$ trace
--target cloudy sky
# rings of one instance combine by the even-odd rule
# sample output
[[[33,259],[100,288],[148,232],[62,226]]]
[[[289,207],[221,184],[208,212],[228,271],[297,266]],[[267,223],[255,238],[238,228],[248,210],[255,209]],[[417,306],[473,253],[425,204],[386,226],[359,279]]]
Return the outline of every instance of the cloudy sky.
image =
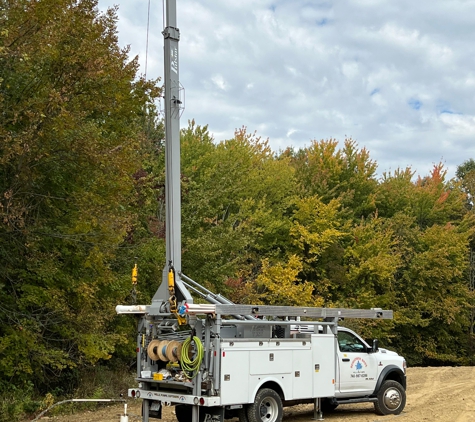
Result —
[[[180,80],[185,89],[185,111],[182,117],[182,127],[193,117],[200,126],[207,124],[216,141],[232,138],[235,129],[244,126],[268,140],[275,151],[291,146],[297,148],[310,145],[311,140],[354,138],[360,147],[366,147],[377,164],[379,174],[408,166],[421,175],[426,175],[435,163],[443,162],[452,178],[458,165],[475,155],[475,0],[176,0],[180,41]],[[145,74],[148,0],[98,0],[101,10],[115,4],[119,6],[119,40],[122,45],[130,45],[132,55],[140,55],[141,71]],[[148,35],[147,77],[154,78],[163,76],[163,0],[150,0],[150,27]]]

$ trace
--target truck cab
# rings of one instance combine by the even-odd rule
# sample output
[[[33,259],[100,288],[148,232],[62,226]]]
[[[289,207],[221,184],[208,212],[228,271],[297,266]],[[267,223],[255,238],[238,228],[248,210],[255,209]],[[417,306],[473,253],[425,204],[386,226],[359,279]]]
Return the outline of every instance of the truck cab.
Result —
[[[376,413],[384,415],[389,414],[398,414],[404,408],[405,402],[406,376],[406,362],[403,357],[392,351],[378,347],[378,343],[376,339],[371,346],[352,330],[339,326],[337,336],[337,346],[336,383],[335,396],[331,401],[334,407],[340,404],[364,401],[374,401]]]

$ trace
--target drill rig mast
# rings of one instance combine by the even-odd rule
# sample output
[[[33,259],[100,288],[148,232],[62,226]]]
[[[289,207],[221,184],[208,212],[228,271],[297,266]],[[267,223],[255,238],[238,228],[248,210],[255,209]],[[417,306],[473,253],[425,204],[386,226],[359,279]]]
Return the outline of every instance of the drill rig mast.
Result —
[[[166,212],[166,261],[163,271],[162,282],[153,299],[148,313],[160,314],[160,310],[166,308],[170,312],[176,314],[178,305],[185,300],[190,304],[194,301],[181,280],[181,193],[180,182],[181,178],[180,165],[180,118],[183,108],[183,102],[180,96],[182,90],[179,80],[179,50],[178,46],[180,34],[177,24],[176,0],[166,0],[166,26],[162,33],[164,37],[164,91],[165,119],[165,146],[166,156],[165,160],[166,182],[165,192]],[[164,303],[164,299],[168,296],[168,303]]]

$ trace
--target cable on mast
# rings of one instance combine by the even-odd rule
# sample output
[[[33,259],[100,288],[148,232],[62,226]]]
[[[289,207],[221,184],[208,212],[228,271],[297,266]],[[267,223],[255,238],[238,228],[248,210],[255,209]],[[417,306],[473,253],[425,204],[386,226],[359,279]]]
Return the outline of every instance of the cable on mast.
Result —
[[[148,54],[149,36],[149,32],[150,12],[150,5],[151,1],[149,0],[148,0],[148,4],[147,21],[146,40],[146,45],[145,64],[145,79],[147,79],[147,74],[148,58]]]

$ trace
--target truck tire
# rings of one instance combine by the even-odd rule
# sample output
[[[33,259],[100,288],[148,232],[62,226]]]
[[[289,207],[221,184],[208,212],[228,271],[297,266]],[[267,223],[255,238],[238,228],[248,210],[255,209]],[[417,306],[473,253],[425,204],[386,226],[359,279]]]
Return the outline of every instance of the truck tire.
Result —
[[[339,403],[335,403],[330,399],[322,399],[321,404],[321,409],[323,413],[329,413],[334,412],[339,405],[337,404]]]
[[[253,403],[248,406],[247,415],[250,422],[281,422],[283,415],[283,405],[280,397],[273,389],[263,388],[257,393]]]
[[[244,406],[244,407],[238,410],[237,414],[239,421],[240,422],[249,422],[249,420],[247,416],[247,406]]]
[[[404,389],[401,384],[395,381],[391,380],[386,380],[382,385],[377,394],[377,402],[374,403],[375,413],[379,415],[397,415],[401,413],[405,406],[406,400],[406,393]]]

